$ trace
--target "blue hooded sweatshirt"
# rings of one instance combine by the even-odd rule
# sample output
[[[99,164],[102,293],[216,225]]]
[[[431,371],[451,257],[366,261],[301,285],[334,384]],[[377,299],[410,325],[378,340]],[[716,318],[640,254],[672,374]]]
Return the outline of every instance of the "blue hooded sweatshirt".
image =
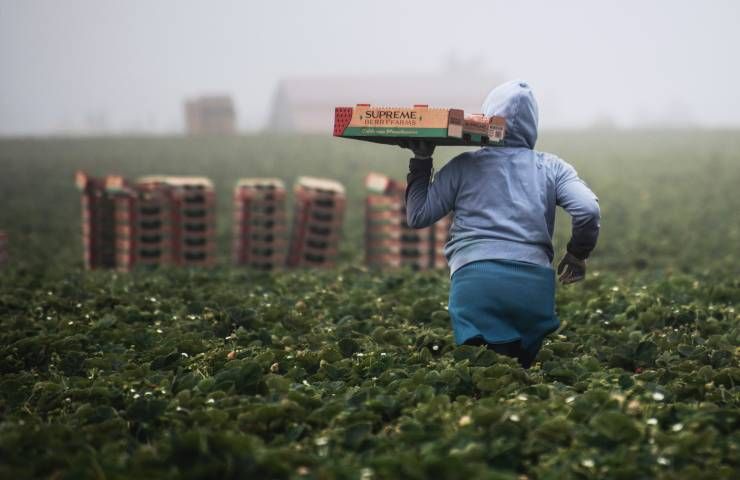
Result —
[[[599,200],[579,177],[573,167],[555,155],[533,150],[537,139],[538,107],[529,85],[521,81],[511,81],[492,90],[482,105],[482,111],[486,116],[498,115],[506,118],[506,129],[503,146],[487,147],[458,155],[432,176],[432,159],[411,159],[406,192],[407,223],[415,229],[431,225],[449,213],[454,211],[454,219],[444,252],[452,273],[464,265],[475,261],[497,259],[520,261],[550,267],[554,257],[552,241],[556,206],[564,208],[572,217],[572,234],[567,250],[578,258],[586,259],[596,244],[600,226]]]

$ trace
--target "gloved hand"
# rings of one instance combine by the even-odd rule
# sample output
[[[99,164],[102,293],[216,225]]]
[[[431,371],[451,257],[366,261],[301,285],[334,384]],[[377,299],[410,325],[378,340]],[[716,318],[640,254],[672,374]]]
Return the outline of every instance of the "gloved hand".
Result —
[[[559,264],[557,270],[561,284],[568,284],[580,281],[585,278],[586,270],[586,260],[582,260],[578,258],[570,253],[566,253],[566,254]]]
[[[435,144],[429,141],[421,139],[401,139],[398,143],[400,147],[409,149],[413,151],[415,158],[420,159],[427,159],[431,158],[436,146]]]

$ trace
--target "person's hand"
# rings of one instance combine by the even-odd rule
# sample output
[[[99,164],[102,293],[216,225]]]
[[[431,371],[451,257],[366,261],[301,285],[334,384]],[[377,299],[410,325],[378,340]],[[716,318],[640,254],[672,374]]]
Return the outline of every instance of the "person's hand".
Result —
[[[435,149],[435,144],[427,140],[419,139],[401,139],[398,143],[400,147],[410,149],[414,154],[415,158],[420,159],[430,159]]]
[[[568,284],[580,281],[585,278],[586,270],[586,261],[576,257],[570,253],[566,253],[565,257],[561,261],[558,266],[557,271],[561,284]]]

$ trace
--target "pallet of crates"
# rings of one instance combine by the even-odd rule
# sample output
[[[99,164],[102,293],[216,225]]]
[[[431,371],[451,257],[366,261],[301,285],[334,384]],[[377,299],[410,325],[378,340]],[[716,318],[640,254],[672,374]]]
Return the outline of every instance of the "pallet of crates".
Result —
[[[104,178],[104,187],[113,209],[113,225],[115,268],[120,271],[129,271],[133,269],[137,261],[138,230],[137,225],[138,193],[126,179],[117,175],[110,175]]]
[[[171,210],[171,241],[172,261],[174,265],[190,267],[213,266],[215,262],[216,251],[215,230],[216,211],[215,192],[212,182],[204,177],[180,176],[169,176],[161,178],[168,188]]]
[[[414,270],[425,270],[429,269],[431,264],[432,238],[433,227],[427,227],[419,229],[413,228],[407,224],[406,218],[405,191],[406,187],[406,183],[399,183],[398,187],[401,193],[402,204],[402,208],[400,212],[400,231],[399,235],[400,263],[402,267],[408,267]]]
[[[216,254],[216,197],[212,182],[204,177],[154,176],[141,178],[138,184],[152,186],[152,192],[157,191],[165,208],[161,210],[153,206],[151,214],[163,214],[162,221],[167,227],[160,236],[153,232],[148,237],[152,244],[158,244],[157,240],[163,240],[166,244],[162,251],[167,253],[170,264],[186,267],[214,266]]]
[[[405,267],[409,267],[414,270],[427,270],[431,264],[430,255],[430,251],[432,250],[431,233],[433,227],[428,227],[417,229],[408,226],[405,220],[405,210],[403,214],[404,219],[401,231],[400,247],[401,255],[401,266]]]
[[[143,177],[138,179],[134,187],[137,194],[137,203],[134,214],[135,220],[134,239],[131,243],[135,251],[136,264],[144,266],[161,266],[174,264],[173,258],[172,237],[174,218],[172,199],[169,185],[160,177]]]
[[[0,268],[8,262],[9,255],[8,250],[8,234],[4,231],[0,230]]]
[[[246,178],[238,181],[235,187],[233,197],[234,207],[232,257],[234,264],[247,266],[262,270],[275,270],[283,267],[286,261],[287,243],[287,227],[285,206],[286,198],[286,190],[283,180],[272,178]]]
[[[397,268],[401,266],[401,233],[403,224],[406,220],[402,217],[403,207],[403,192],[401,185],[385,175],[377,173],[369,173],[364,180],[367,193],[365,201],[365,262],[369,267],[378,268]]]
[[[333,180],[310,177],[299,177],[294,186],[294,209],[292,229],[287,264],[291,267],[333,267],[337,262],[339,244],[346,205],[346,195],[344,187],[340,183]]]
[[[401,240],[404,221],[401,217],[402,201],[391,196],[368,195],[366,199],[366,233],[365,238],[366,264],[371,267],[383,268],[392,267],[400,267],[402,262],[401,253]]]
[[[84,264],[86,269],[115,268],[115,217],[114,206],[105,188],[105,179],[90,177],[84,172],[78,171],[75,178],[77,187],[81,191],[82,235]]]

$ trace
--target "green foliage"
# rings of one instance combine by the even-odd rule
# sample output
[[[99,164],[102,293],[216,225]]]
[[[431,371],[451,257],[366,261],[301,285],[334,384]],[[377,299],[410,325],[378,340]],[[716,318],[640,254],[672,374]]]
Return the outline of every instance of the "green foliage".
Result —
[[[558,307],[565,326],[547,341],[534,368],[525,372],[512,360],[480,347],[452,347],[448,323],[428,320],[443,309],[448,286],[444,275],[395,272],[393,290],[386,290],[383,275],[348,266],[335,271],[277,273],[266,279],[258,274],[225,270],[209,272],[164,271],[129,275],[73,272],[50,276],[37,286],[11,287],[21,275],[3,279],[0,394],[2,476],[135,476],[284,478],[306,476],[333,478],[358,477],[363,470],[381,478],[458,478],[461,473],[478,478],[515,478],[522,474],[536,477],[681,478],[699,467],[713,478],[730,478],[735,470],[740,414],[737,304],[708,301],[708,293],[720,287],[736,296],[739,280],[702,278],[697,284],[678,274],[648,285],[638,276],[627,282],[607,273],[558,293]],[[365,315],[350,316],[341,298],[373,306]],[[646,312],[660,312],[661,325],[646,330],[638,320]],[[710,318],[717,328],[705,330]],[[29,451],[38,461],[28,463]]]

